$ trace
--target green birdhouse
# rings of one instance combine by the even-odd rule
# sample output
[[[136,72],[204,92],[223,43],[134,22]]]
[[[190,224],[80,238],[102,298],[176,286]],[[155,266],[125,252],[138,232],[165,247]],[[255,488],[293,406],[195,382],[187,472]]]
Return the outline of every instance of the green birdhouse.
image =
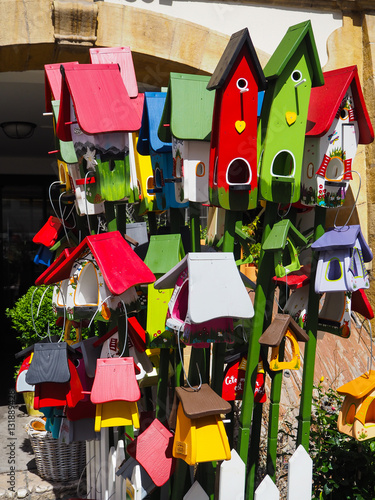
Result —
[[[279,278],[289,274],[290,272],[299,270],[301,266],[298,257],[298,248],[307,245],[307,240],[293,225],[289,219],[282,219],[274,225],[271,231],[263,244],[262,248],[264,252],[274,252],[274,257],[275,275]]]
[[[266,90],[258,129],[258,170],[260,174],[260,195],[264,200],[281,203],[290,203],[297,202],[300,197],[301,174],[307,118],[311,87],[324,85],[324,81],[310,21],[291,26],[263,70],[268,83],[268,89]]]
[[[152,283],[148,288],[147,313],[147,320],[146,329],[148,337],[148,341],[151,347],[171,347],[175,342],[174,337],[166,329],[166,320],[169,302],[173,292],[173,288],[165,289],[155,289]],[[159,278],[180,262],[185,255],[180,234],[168,234],[166,235],[157,235],[151,236],[149,246],[145,260],[146,265],[150,268],[154,270],[155,275]]]

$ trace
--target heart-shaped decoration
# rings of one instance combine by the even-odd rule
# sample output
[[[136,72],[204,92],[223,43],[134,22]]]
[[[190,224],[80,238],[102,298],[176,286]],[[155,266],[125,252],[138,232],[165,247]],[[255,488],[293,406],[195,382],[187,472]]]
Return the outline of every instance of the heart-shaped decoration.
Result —
[[[235,123],[235,127],[238,133],[241,134],[244,130],[246,126],[246,122],[241,120],[237,120]]]
[[[293,124],[296,120],[297,119],[297,115],[296,112],[292,112],[288,111],[287,113],[286,111],[286,120],[288,124],[289,125]]]

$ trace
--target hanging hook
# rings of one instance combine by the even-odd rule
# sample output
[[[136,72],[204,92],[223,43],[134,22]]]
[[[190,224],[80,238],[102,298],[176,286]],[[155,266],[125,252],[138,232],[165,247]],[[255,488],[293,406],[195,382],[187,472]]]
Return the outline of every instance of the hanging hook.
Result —
[[[199,379],[200,382],[198,387],[193,387],[190,383],[188,379],[188,376],[185,370],[180,343],[180,332],[183,325],[181,324],[179,327],[177,334],[177,338],[178,350],[182,368],[185,376],[186,381],[188,385],[194,392],[198,392],[201,389],[202,385],[202,379],[201,374],[198,363],[196,363],[197,371],[198,371]]]

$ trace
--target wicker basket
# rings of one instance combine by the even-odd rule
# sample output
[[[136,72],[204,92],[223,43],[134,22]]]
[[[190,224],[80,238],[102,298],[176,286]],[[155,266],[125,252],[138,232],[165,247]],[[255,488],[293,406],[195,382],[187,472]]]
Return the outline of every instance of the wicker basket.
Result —
[[[86,446],[84,441],[74,442],[67,444],[53,438],[50,432],[35,430],[31,424],[35,421],[46,423],[41,419],[35,418],[30,421],[26,427],[34,453],[38,474],[43,478],[47,480],[59,482],[71,481],[79,479],[85,467],[86,461]]]

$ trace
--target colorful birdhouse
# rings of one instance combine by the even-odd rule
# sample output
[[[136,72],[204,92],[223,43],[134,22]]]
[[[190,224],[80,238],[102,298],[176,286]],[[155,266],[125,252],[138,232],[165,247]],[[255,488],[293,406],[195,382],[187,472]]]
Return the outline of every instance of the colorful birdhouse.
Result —
[[[72,252],[66,251],[43,274],[36,282],[47,284],[59,284],[54,288],[53,301],[53,307],[56,313],[62,315],[62,307],[66,307],[66,315],[68,319],[76,319],[91,318],[99,308],[98,318],[108,320],[113,312],[124,313],[122,309],[122,302],[130,310],[137,306],[138,296],[134,287],[140,284],[148,284],[155,280],[154,275],[130,247],[118,231],[88,236]]]
[[[131,356],[127,358],[109,358],[97,360],[97,368],[91,394],[91,402],[96,404],[95,431],[99,432],[102,427],[109,427],[125,425],[133,425],[139,429],[139,420],[137,402],[141,396],[139,387],[135,375],[134,360]]]
[[[160,289],[175,288],[169,302],[166,326],[180,335],[183,342],[189,344],[204,344],[208,342],[233,342],[233,318],[251,318],[254,314],[253,306],[236,266],[233,253],[188,253],[183,260],[163,276],[157,280],[154,286],[156,290]]]
[[[272,348],[271,355],[271,359],[269,366],[272,371],[277,371],[286,369],[297,370],[300,368],[300,352],[298,342],[307,342],[309,338],[305,331],[297,324],[289,314],[276,314],[276,315],[271,324],[264,332],[259,339],[260,344],[268,346]],[[284,339],[289,341],[291,347],[292,355],[290,360],[283,360],[279,359],[280,344]]]
[[[258,169],[260,173],[260,195],[263,200],[289,204],[300,200],[300,188],[305,136],[308,110],[311,88],[323,85],[324,81],[310,20],[290,27],[282,40],[264,68],[264,74],[268,82],[268,89],[266,90],[258,129]]]
[[[324,301],[318,315],[318,330],[333,334],[345,338],[349,338],[351,331],[351,292],[338,291],[340,292],[327,292],[324,296]]]
[[[127,449],[128,454],[136,460],[146,471],[156,486],[161,486],[166,483],[173,473],[175,465],[175,461],[172,455],[173,434],[157,419],[154,419],[152,423],[141,433],[138,436],[135,440],[128,444]]]
[[[158,210],[164,210],[168,208],[185,208],[187,204],[176,200],[174,184],[165,180],[172,180],[173,176],[173,169],[172,146],[171,142],[162,142],[158,136],[158,129],[164,108],[166,97],[166,92],[145,92],[145,98],[144,109],[142,117],[142,124],[139,136],[137,147],[138,152],[142,155],[150,155],[152,165],[154,180],[154,187],[146,191],[150,194],[155,194]]]
[[[337,425],[339,431],[359,441],[370,439],[375,437],[375,370],[370,371],[336,389],[338,393],[345,396],[342,406],[339,413]]]
[[[315,288],[316,293],[339,291],[347,291],[352,292],[360,288],[369,288],[369,281],[368,274],[365,267],[365,263],[371,261],[373,257],[372,252],[364,238],[359,225],[352,225],[333,228],[326,231],[325,234],[312,244],[311,248],[319,253],[316,275]]]
[[[83,180],[86,185],[86,197],[91,202],[128,200],[131,196],[129,162],[126,158],[129,152],[128,132],[139,130],[141,122],[137,107],[131,100],[121,77],[118,65],[114,64],[92,64],[86,65],[62,66],[63,81],[60,102],[59,117],[56,130],[60,140],[73,141]],[[121,109],[121,113],[113,112],[114,108]]]
[[[93,64],[115,64],[119,67],[121,76],[129,96],[141,120],[143,110],[144,94],[138,92],[138,88],[132,55],[130,47],[111,47],[109,48],[92,48],[89,50],[90,54],[90,59]],[[133,150],[133,138],[130,132],[128,136],[129,144],[129,154],[124,161],[129,162],[130,178],[130,189],[131,193],[128,201],[132,203],[139,201],[139,195]]]
[[[216,90],[212,127],[210,158],[209,196],[211,204],[230,210],[244,211],[256,207],[258,194],[257,167],[257,146],[256,142],[257,126],[258,91],[263,91],[267,86],[265,78],[247,28],[232,35],[232,36],[207,86],[207,90]]]
[[[231,411],[231,405],[212,390],[208,384],[203,384],[199,390],[188,387],[176,387],[176,394],[178,402],[173,449],[173,457],[183,459],[188,465],[194,465],[201,462],[207,462],[219,460],[229,460],[231,456],[228,438],[220,415],[225,414]]]
[[[301,266],[299,261],[297,248],[307,245],[307,240],[293,225],[289,219],[283,219],[276,223],[275,223],[271,231],[263,243],[262,248],[264,252],[272,252],[274,255],[274,259],[275,273],[277,277],[282,277],[289,274],[290,272],[299,270]]]
[[[247,355],[243,353],[241,354],[235,355],[235,359],[227,359],[227,365],[224,372],[224,376],[222,388],[222,397],[227,401],[242,400],[244,388],[247,362]],[[263,366],[263,362],[260,358],[258,365],[254,395],[255,402],[262,403],[266,402],[265,383],[265,372]]]
[[[363,96],[356,66],[352,66],[323,73],[325,82],[324,86],[312,88],[311,93],[308,114],[308,123],[306,134],[301,183],[301,204],[307,206],[316,204],[328,208],[342,205],[352,176],[351,171],[358,144],[370,144],[373,140],[374,134]]]
[[[214,99],[214,93],[207,91],[207,85],[210,77],[199,75],[176,73],[171,73],[165,104],[158,132],[160,139],[166,142],[172,142],[173,168],[173,177],[167,181],[174,184],[176,201],[188,201],[204,203],[208,201],[209,157]]]
[[[139,214],[142,215],[150,211],[151,212],[156,210],[155,194],[151,191],[155,188],[154,183],[154,176],[152,168],[152,164],[150,155],[141,155],[138,151],[137,147],[139,138],[139,133],[135,131],[132,135],[132,143],[137,182],[140,202],[139,210]]]
[[[153,272],[157,278],[159,278],[180,262],[185,255],[180,234],[174,234],[170,235],[153,235],[150,239],[150,244],[145,259],[145,263]],[[172,295],[173,288],[159,289],[155,289],[153,284],[148,286],[147,309],[147,323],[146,328],[148,339],[148,344],[152,343],[152,347],[171,347],[170,342],[166,342],[165,328],[168,309],[168,305]]]

